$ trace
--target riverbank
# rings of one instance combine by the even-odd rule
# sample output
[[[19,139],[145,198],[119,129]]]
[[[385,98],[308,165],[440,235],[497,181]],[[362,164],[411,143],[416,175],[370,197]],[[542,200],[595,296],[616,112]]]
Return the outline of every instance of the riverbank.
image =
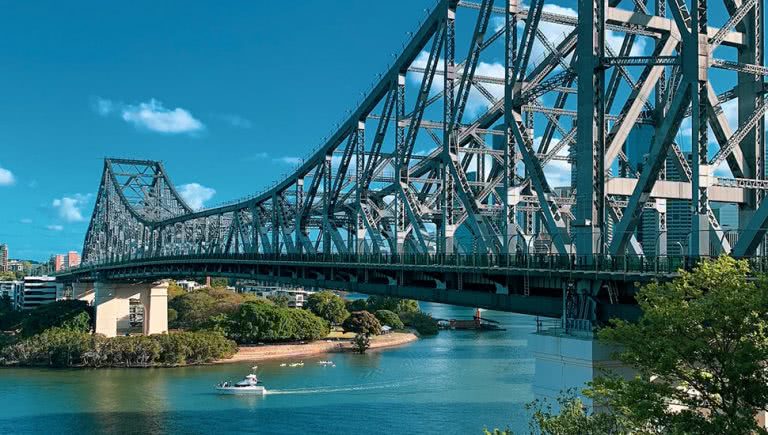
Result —
[[[232,358],[214,361],[218,364],[231,363],[250,361],[259,361],[280,358],[293,358],[313,356],[328,353],[352,351],[352,346],[349,340],[323,340],[304,344],[285,344],[250,346],[241,346]],[[418,336],[411,332],[393,332],[389,334],[372,337],[369,350],[400,346],[418,340]]]

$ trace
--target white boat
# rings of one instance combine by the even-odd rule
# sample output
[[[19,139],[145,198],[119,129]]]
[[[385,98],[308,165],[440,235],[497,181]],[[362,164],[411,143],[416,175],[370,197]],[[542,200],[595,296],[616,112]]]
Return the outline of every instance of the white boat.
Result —
[[[248,374],[243,380],[236,383],[226,382],[222,382],[215,387],[217,391],[222,394],[240,394],[263,395],[267,392],[265,387],[259,384],[261,383],[255,374]]]
[[[288,365],[291,367],[300,367],[304,366],[304,363],[302,362],[298,362],[300,363],[292,363]]]
[[[327,366],[332,366],[336,365],[332,362],[334,361],[326,360],[328,361],[320,360],[322,361],[318,361],[319,366],[320,365]]]

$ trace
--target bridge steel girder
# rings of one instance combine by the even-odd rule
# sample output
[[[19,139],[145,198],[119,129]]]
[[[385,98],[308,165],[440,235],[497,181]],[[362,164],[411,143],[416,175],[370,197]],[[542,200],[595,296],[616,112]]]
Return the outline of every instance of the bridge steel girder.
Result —
[[[584,0],[575,11],[554,13],[546,7],[554,0],[532,0],[528,9],[521,0],[441,1],[437,4],[364,98],[320,145],[291,172],[256,196],[215,207],[193,211],[177,192],[161,162],[107,158],[82,251],[85,266],[171,255],[220,254],[327,255],[342,254],[450,254],[455,251],[494,256],[518,251],[575,255],[588,263],[606,253],[614,257],[652,255],[637,228],[644,210],[656,205],[666,211],[666,201],[691,201],[692,229],[687,248],[693,257],[708,256],[710,244],[739,256],[763,255],[765,248],[766,201],[765,126],[761,113],[767,109],[763,40],[763,1],[725,1],[728,14],[722,29],[708,26],[707,1],[667,0]],[[741,229],[736,242],[715,217],[716,202],[737,205]],[[676,140],[689,117],[693,141],[690,159]],[[732,83],[710,81],[709,68],[731,69]],[[635,127],[652,135],[649,149],[636,152]],[[738,125],[729,125],[725,103],[737,99]],[[620,51],[607,46],[609,32],[624,36]],[[493,14],[504,14],[503,25],[488,36]],[[562,37],[544,29],[553,23],[563,27]],[[733,177],[713,172],[724,161]],[[659,217],[658,231],[667,231],[665,211]],[[467,47],[466,58],[457,57],[456,46]],[[502,68],[496,69],[499,48],[504,51]],[[727,57],[718,46],[726,47],[737,54]],[[468,32],[456,33],[457,23]]]

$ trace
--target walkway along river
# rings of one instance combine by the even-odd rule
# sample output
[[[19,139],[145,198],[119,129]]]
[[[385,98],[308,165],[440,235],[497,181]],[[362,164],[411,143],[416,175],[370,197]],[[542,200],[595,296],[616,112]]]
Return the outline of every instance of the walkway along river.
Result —
[[[280,359],[260,362],[258,372],[270,392],[266,397],[219,396],[213,392],[213,385],[225,379],[236,380],[248,373],[252,364],[242,363],[163,369],[86,369],[80,370],[0,369],[0,433],[212,433],[305,433],[322,434],[367,433],[374,434],[417,433],[480,434],[484,426],[509,426],[518,433],[527,428],[525,404],[533,399],[534,360],[528,344],[536,322],[530,317],[506,313],[486,312],[486,316],[500,322],[505,331],[484,332],[466,331],[441,331],[437,337],[421,339],[408,345],[361,355],[338,353],[295,359],[304,361],[304,367],[281,367],[279,363],[294,361]],[[472,309],[422,303],[422,309],[440,318],[472,318]],[[331,358],[337,367],[323,367],[316,362]]]

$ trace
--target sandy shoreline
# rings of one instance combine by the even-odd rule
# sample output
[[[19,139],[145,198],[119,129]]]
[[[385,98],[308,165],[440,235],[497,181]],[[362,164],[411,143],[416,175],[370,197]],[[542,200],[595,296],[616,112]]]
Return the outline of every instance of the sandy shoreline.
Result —
[[[259,361],[278,358],[291,358],[311,356],[327,353],[350,351],[352,347],[349,340],[343,339],[341,340],[323,340],[305,344],[266,345],[256,346],[240,346],[237,352],[232,358],[214,361],[218,364],[251,361]],[[416,334],[409,332],[394,332],[390,334],[372,337],[370,349],[378,349],[397,346],[409,343],[418,339]]]

